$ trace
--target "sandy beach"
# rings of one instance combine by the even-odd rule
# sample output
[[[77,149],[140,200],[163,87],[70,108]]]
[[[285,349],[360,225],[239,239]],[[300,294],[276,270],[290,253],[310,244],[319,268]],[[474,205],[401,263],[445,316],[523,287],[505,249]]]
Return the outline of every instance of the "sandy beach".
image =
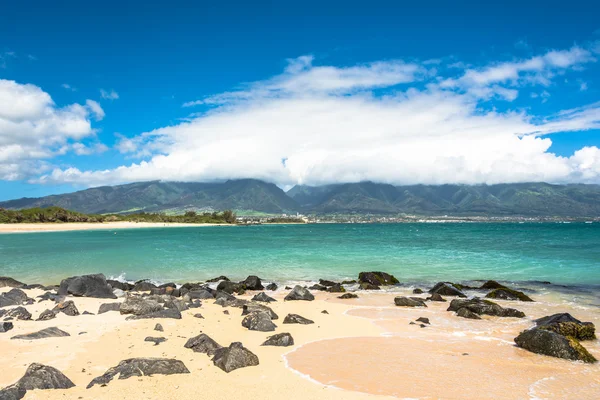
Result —
[[[276,332],[251,331],[241,326],[242,309],[214,304],[214,300],[202,300],[202,307],[182,311],[182,319],[127,320],[117,310],[98,315],[67,316],[61,313],[50,321],[14,321],[14,330],[0,334],[0,352],[3,356],[3,372],[0,377],[0,388],[16,382],[32,362],[53,366],[66,375],[77,386],[66,390],[36,390],[27,392],[26,399],[58,399],[69,398],[92,399],[179,399],[198,392],[198,398],[325,399],[372,399],[399,398],[424,399],[591,399],[600,397],[600,365],[569,361],[535,354],[516,347],[512,338],[533,325],[532,319],[559,312],[568,312],[582,320],[600,324],[600,311],[596,308],[570,302],[555,294],[539,295],[536,302],[498,301],[502,306],[518,308],[528,315],[522,319],[484,316],[482,320],[467,320],[447,311],[448,303],[429,302],[427,308],[394,307],[394,296],[413,294],[408,290],[393,293],[357,292],[359,299],[338,299],[339,293],[314,292],[315,301],[282,301],[289,291],[282,288],[275,292],[266,292],[278,300],[268,305],[278,315]],[[86,387],[90,381],[121,361],[133,357],[157,357],[181,360],[189,370],[189,374],[144,376],[120,380],[116,378],[105,386]],[[259,358],[260,364],[226,373],[214,365],[206,354],[196,353],[184,347],[187,339],[204,332],[224,347],[239,341]],[[9,339],[14,335],[34,332],[47,327],[58,327],[72,336],[30,340]],[[96,314],[100,304],[124,301],[69,296],[81,313],[87,311]],[[268,336],[289,331],[296,343],[289,347],[260,346]],[[293,312],[314,321],[311,325],[283,324],[284,316]],[[42,311],[54,307],[54,301],[41,301],[26,307],[35,319]],[[600,359],[600,345],[597,340],[583,342],[590,353]],[[143,341],[146,336],[161,336],[168,340],[158,345]],[[24,291],[33,299],[45,291],[34,289]],[[431,324],[409,324],[420,317],[428,317]],[[153,330],[157,322],[164,326],[164,333]],[[237,298],[249,300],[256,292],[250,292]],[[204,319],[193,317],[200,312]]]
[[[91,230],[113,230],[124,229],[147,228],[182,227],[195,227],[218,226],[233,226],[229,224],[199,224],[177,223],[161,223],[139,222],[117,221],[115,222],[91,223],[34,223],[12,224],[0,224],[0,233],[48,232],[70,231]]]

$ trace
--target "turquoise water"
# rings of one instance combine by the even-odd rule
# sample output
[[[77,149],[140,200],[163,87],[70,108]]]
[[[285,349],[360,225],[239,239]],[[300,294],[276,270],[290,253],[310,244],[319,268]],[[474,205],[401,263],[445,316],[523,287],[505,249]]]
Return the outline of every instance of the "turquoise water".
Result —
[[[564,284],[600,284],[600,224],[567,224],[545,223],[509,224],[329,224],[307,225],[268,225],[248,227],[207,227],[159,228],[40,233],[0,234],[0,275],[8,275],[27,282],[56,283],[66,276],[101,272],[108,276],[133,280],[147,278],[157,281],[185,282],[202,280],[223,274],[233,279],[241,279],[252,273],[276,282],[303,280],[355,278],[361,270],[381,270],[391,272],[403,282],[487,279],[518,281],[546,280]]]

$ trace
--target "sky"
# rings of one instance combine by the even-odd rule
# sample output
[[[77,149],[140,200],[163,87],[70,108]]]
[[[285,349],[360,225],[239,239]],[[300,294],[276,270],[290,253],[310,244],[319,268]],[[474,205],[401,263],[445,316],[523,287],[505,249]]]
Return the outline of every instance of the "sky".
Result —
[[[89,187],[150,180],[213,181],[242,178],[262,179],[288,189],[296,184],[317,185],[368,180],[394,184],[468,184],[542,181],[554,183],[600,183],[600,18],[600,3],[589,1],[506,1],[501,3],[474,1],[447,2],[357,1],[250,2],[225,1],[105,2],[60,1],[24,1],[4,3],[0,15],[0,200],[68,192]]]

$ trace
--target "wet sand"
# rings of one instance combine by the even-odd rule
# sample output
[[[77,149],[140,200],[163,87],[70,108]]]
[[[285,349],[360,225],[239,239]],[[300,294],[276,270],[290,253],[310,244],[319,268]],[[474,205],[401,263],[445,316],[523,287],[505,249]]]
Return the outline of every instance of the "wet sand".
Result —
[[[85,399],[179,399],[186,397],[234,399],[238,398],[283,399],[383,399],[387,398],[452,399],[589,399],[600,398],[600,364],[590,365],[537,355],[515,347],[512,340],[520,331],[533,325],[532,318],[559,312],[569,312],[577,318],[600,325],[600,309],[571,303],[568,297],[551,294],[538,295],[540,302],[528,303],[497,301],[502,305],[522,309],[528,316],[524,319],[486,317],[479,321],[462,319],[445,310],[449,303],[429,303],[426,309],[393,307],[393,298],[400,293],[359,293],[360,299],[339,301],[336,294],[316,292],[316,301],[283,302],[282,298],[288,291],[279,291],[274,295],[279,301],[269,305],[280,316],[274,333],[249,331],[241,326],[241,309],[214,305],[212,300],[204,300],[201,308],[184,311],[182,320],[162,319],[128,321],[117,312],[71,317],[61,314],[51,321],[15,321],[15,329],[0,335],[0,352],[3,356],[3,371],[0,375],[0,388],[13,383],[21,377],[30,363],[37,362],[56,367],[75,383],[76,387],[66,390],[29,391],[25,398],[38,399],[80,398]],[[132,357],[164,357],[182,360],[191,373],[181,375],[141,377],[124,380],[115,379],[105,387],[84,388],[90,381],[121,361]],[[228,374],[213,365],[209,357],[182,347],[187,339],[205,332],[223,346],[238,340],[259,357],[260,365],[236,370]],[[70,333],[70,337],[53,338],[31,341],[9,340],[14,335],[36,331],[53,325]],[[296,343],[290,347],[265,347],[260,345],[270,334],[290,331]],[[120,301],[70,297],[81,311],[97,312],[101,303]],[[283,325],[283,319],[287,313],[295,313],[316,321],[311,325]],[[54,307],[54,302],[45,301],[26,307],[36,318],[43,309]],[[600,345],[597,340],[582,342],[592,354],[600,359]],[[168,341],[157,346],[144,341],[145,336],[164,336]],[[431,325],[424,328],[408,323],[421,316],[430,318]],[[30,298],[44,292],[38,290],[26,290]],[[155,323],[163,324],[164,332],[153,331]],[[194,313],[201,313],[206,319],[193,318]],[[249,299],[253,292],[239,298]]]

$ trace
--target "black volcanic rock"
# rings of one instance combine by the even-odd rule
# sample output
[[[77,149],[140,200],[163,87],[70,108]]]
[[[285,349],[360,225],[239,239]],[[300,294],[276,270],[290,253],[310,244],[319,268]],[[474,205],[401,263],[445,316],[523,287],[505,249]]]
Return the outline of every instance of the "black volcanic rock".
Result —
[[[114,377],[118,375],[118,379],[127,379],[132,377],[149,376],[159,374],[165,375],[180,374],[185,374],[190,373],[182,361],[173,359],[157,358],[133,358],[122,361],[116,366],[109,369],[102,375],[92,380],[87,387],[88,389],[97,384],[102,386],[108,384]]]
[[[276,320],[278,319],[278,315],[269,307],[261,304],[253,303],[248,303],[243,305],[242,310],[243,310],[241,315],[243,316],[253,312],[267,312],[272,320]]]
[[[562,313],[544,317],[535,320],[536,325],[541,329],[552,331],[559,334],[572,337],[578,340],[594,340],[596,339],[594,323],[588,322],[582,322],[567,313]]]
[[[306,289],[298,285],[296,285],[292,290],[284,299],[284,300],[288,301],[299,300],[310,301],[314,300],[314,296]]]
[[[487,315],[502,317],[511,317],[522,318],[526,315],[518,310],[510,308],[504,308],[497,304],[488,300],[483,300],[476,297],[468,300],[458,299],[452,300],[447,311],[457,311],[462,308],[465,308],[474,313],[480,315],[484,314]]]
[[[108,284],[104,275],[102,274],[90,275],[76,276],[65,279],[61,282],[58,294],[64,296],[68,295],[99,298],[108,298],[115,299],[116,297],[112,291],[112,287]]]
[[[438,282],[433,288],[429,290],[429,293],[434,294],[438,294],[444,296],[455,296],[465,298],[467,297],[462,291],[457,288],[450,282]]]
[[[581,361],[588,363],[595,363],[597,360],[575,339],[571,337],[567,337],[551,331],[538,328],[533,328],[523,332],[514,339],[517,346],[525,349],[534,353],[565,359]]]
[[[285,318],[283,322],[283,324],[301,324],[305,325],[310,324],[314,324],[314,321],[308,319],[296,314],[288,314]]]
[[[52,319],[54,319],[56,316],[55,312],[47,309],[41,313],[40,314],[37,319],[37,321],[44,321]]]
[[[105,303],[100,305],[98,312],[98,314],[102,314],[111,311],[120,311],[121,303],[115,302],[117,303]]]
[[[422,299],[414,298],[410,298],[402,296],[399,296],[394,298],[394,302],[396,306],[407,307],[428,307]]]
[[[268,284],[265,288],[267,290],[273,291],[277,290],[278,287],[276,283],[272,283]]]
[[[195,352],[204,353],[210,356],[214,354],[216,350],[217,350],[223,347],[220,345],[206,334],[200,334],[200,335],[193,337],[188,340],[184,346],[186,348],[192,349]]]
[[[255,301],[264,302],[268,303],[271,302],[275,302],[277,301],[273,298],[269,296],[264,292],[262,292],[257,294],[250,300]]]
[[[274,331],[277,327],[272,321],[269,313],[262,311],[257,311],[248,314],[242,321],[242,326],[246,327],[249,330],[265,332]]]
[[[354,299],[359,297],[359,296],[353,293],[346,293],[342,295],[337,297],[337,298],[342,299]]]
[[[69,316],[76,316],[80,314],[78,310],[73,301],[69,300],[64,302],[59,303],[54,307],[52,311],[56,314],[61,313],[61,312]]]
[[[221,281],[218,285],[217,287],[217,291],[221,291],[225,292],[229,294],[236,293],[241,294],[239,293],[245,291],[246,287],[244,283],[238,283],[227,281]]]
[[[245,281],[239,282],[244,285],[246,290],[263,290],[264,288],[263,286],[260,278],[256,276],[248,276]]]
[[[250,366],[255,366],[259,365],[259,360],[257,356],[247,349],[239,342],[234,342],[228,347],[221,348],[216,351],[212,360],[215,366],[219,367],[224,371],[228,373],[236,369],[242,368]]]
[[[16,318],[18,320],[31,320],[32,316],[30,312],[25,308],[21,306],[20,306],[10,310],[6,315],[8,317]]]
[[[25,286],[25,284],[10,277],[0,277],[0,288],[5,287],[20,288],[24,286]]]
[[[0,333],[4,333],[9,331],[10,330],[14,327],[12,322],[0,322]]]
[[[63,337],[70,336],[70,334],[64,331],[63,331],[56,327],[49,327],[33,333],[17,335],[10,338],[13,339],[34,340],[47,338],[54,337]]]
[[[515,300],[527,302],[533,302],[534,300],[532,299],[523,292],[508,288],[499,288],[493,290],[486,295],[485,298],[508,300]]]
[[[294,341],[292,336],[288,333],[282,333],[271,336],[269,336],[266,341],[261,346],[275,346],[286,347],[294,345]]]
[[[22,378],[14,384],[0,390],[0,399],[5,400],[18,400],[24,397],[28,390],[64,389],[68,389],[75,386],[73,382],[56,368],[36,363],[30,364]]]
[[[383,272],[379,271],[374,271],[372,272],[363,272],[359,273],[358,282],[361,283],[368,283],[372,285],[378,286],[393,285],[400,283],[393,275]]]

